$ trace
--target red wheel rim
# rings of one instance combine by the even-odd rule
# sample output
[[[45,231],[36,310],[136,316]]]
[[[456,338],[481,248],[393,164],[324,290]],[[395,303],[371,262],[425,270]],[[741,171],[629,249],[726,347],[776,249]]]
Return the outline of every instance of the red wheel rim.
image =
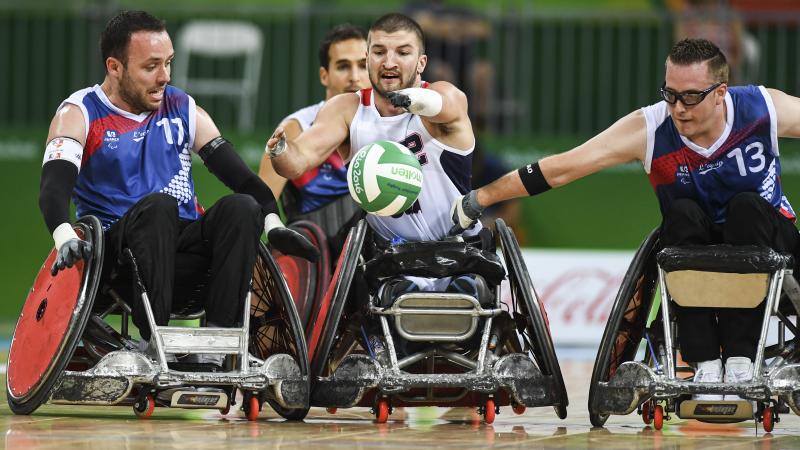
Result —
[[[294,300],[298,301],[305,298],[305,293],[302,285],[301,272],[302,272],[296,260],[290,256],[273,253],[274,258],[284,275],[290,292]]]
[[[513,405],[512,409],[515,414],[520,415],[524,414],[526,410],[526,406],[524,405],[516,404],[514,405]]]
[[[491,424],[494,422],[496,413],[495,407],[495,403],[493,399],[487,399],[485,407],[484,417],[486,424]]]
[[[642,406],[642,419],[645,424],[650,425],[652,422],[652,416],[651,418],[650,413],[651,405],[649,401],[645,402]]]
[[[382,423],[386,423],[388,419],[389,414],[388,401],[383,399],[378,402],[376,417],[376,422],[380,424]]]
[[[55,277],[50,274],[50,268],[56,257],[54,249],[43,264],[23,307],[10,348],[7,373],[9,393],[16,400],[24,400],[37,392],[42,382],[47,376],[63,348],[64,339],[71,330],[70,325],[77,305],[82,296],[81,288],[85,270],[84,261],[80,261],[73,267],[62,270]]]
[[[337,280],[344,260],[346,252],[342,251],[337,261],[336,268],[332,277],[332,280],[322,299],[316,318],[312,318],[311,329],[307,334],[308,350],[308,354],[309,362],[313,360],[316,353],[325,323],[325,319],[327,315],[335,290],[335,280]],[[350,241],[349,235],[343,245],[343,249],[347,249]]]
[[[250,421],[255,421],[259,414],[260,410],[260,404],[259,400],[257,396],[252,396],[249,400],[249,407],[247,413],[247,419]]]
[[[663,409],[662,405],[656,405],[654,410],[654,414],[653,423],[656,430],[661,430],[663,426]]]
[[[325,410],[330,414],[336,414],[337,412],[337,408],[335,407],[329,407]]]
[[[155,404],[153,396],[148,394],[143,401],[145,402],[145,406],[143,410],[139,410],[135,405],[134,407],[134,411],[137,417],[145,419],[150,417],[153,413],[155,408]]]
[[[763,413],[763,419],[762,417],[764,431],[769,433],[769,432],[773,431],[774,425],[773,411],[772,407],[766,407]]]

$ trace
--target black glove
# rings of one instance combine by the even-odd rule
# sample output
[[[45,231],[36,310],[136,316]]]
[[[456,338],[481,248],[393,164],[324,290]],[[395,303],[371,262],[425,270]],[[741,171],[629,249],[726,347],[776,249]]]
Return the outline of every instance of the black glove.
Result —
[[[312,262],[316,262],[320,254],[318,249],[312,245],[310,241],[304,236],[296,231],[285,227],[277,227],[272,229],[266,234],[270,245],[284,254],[301,257]]]
[[[51,275],[55,276],[58,272],[66,267],[70,268],[80,260],[83,259],[87,261],[92,257],[92,244],[89,242],[73,238],[62,244],[58,252],[56,259],[51,268]]]
[[[409,96],[405,94],[394,91],[386,92],[385,96],[394,107],[404,108],[406,111],[411,104],[411,100]]]
[[[451,207],[451,216],[453,225],[448,234],[452,236],[458,235],[467,229],[472,228],[481,216],[484,208],[477,203],[476,194],[475,189],[467,194],[455,199]]]

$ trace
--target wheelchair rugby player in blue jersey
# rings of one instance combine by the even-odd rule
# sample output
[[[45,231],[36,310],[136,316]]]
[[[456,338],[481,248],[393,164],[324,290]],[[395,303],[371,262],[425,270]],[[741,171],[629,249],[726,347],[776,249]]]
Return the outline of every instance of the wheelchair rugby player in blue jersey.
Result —
[[[113,16],[102,33],[100,47],[106,74],[103,83],[73,93],[59,107],[50,125],[42,169],[39,205],[55,244],[26,300],[9,352],[7,392],[12,411],[28,415],[44,402],[71,404],[133,404],[137,415],[151,415],[155,406],[229,409],[237,390],[242,391],[247,418],[255,419],[265,400],[288,416],[301,417],[307,409],[307,357],[297,314],[277,267],[259,237],[265,231],[270,245],[280,251],[314,260],[319,253],[306,238],[281,224],[271,191],[242,161],[229,141],[223,138],[210,116],[188,94],[169,84],[174,50],[164,22],[143,11],[130,11]],[[208,169],[235,193],[225,196],[204,212],[196,197],[191,173],[192,152],[198,154]],[[202,328],[168,327],[169,318],[201,318]],[[115,329],[104,319],[113,314],[122,314],[121,326]],[[72,224],[68,215],[71,196],[80,219]],[[258,323],[250,323],[251,304],[262,311]],[[129,315],[142,340],[133,339],[128,330]],[[250,350],[260,346],[263,360],[250,355]]]
[[[781,189],[778,137],[800,137],[800,99],[762,86],[728,86],[729,69],[725,56],[714,43],[703,39],[686,39],[676,43],[667,56],[665,78],[660,90],[663,101],[633,112],[577,148],[528,165],[454,201],[454,222],[466,229],[486,206],[511,198],[539,194],[610,166],[640,160],[657,195],[663,219],[660,227],[648,235],[633,260],[616,299],[595,362],[588,405],[593,426],[602,426],[610,414],[626,414],[638,409],[645,422],[660,429],[670,414],[712,422],[726,422],[756,419],[770,432],[780,412],[800,412],[800,367],[795,338],[787,342],[785,329],[797,336],[797,324],[786,317],[800,312],[800,299],[793,271],[798,241],[796,215]],[[779,319],[778,342],[768,346],[768,328],[773,315]],[[652,302],[658,284],[661,294],[661,302]],[[660,315],[650,322],[651,309],[660,308]],[[678,364],[677,351],[689,366]]]

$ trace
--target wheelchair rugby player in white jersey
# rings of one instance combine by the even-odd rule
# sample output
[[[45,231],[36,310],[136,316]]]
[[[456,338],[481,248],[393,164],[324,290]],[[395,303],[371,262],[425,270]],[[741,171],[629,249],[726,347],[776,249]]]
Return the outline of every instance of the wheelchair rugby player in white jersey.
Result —
[[[450,204],[471,188],[471,154],[475,142],[464,93],[448,82],[423,83],[422,76],[427,61],[422,30],[412,19],[400,14],[387,14],[374,22],[368,34],[367,68],[372,88],[336,96],[324,104],[312,126],[294,139],[288,139],[280,126],[268,140],[266,150],[277,173],[287,178],[296,177],[337,151],[347,162],[359,148],[381,139],[402,143],[418,157],[424,180],[417,202],[402,214],[386,217],[370,214],[350,231],[320,315],[310,321],[309,353],[312,382],[312,405],[329,407],[371,406],[378,422],[386,422],[393,406],[476,406],[490,424],[502,405],[512,405],[518,414],[528,406],[553,406],[560,418],[566,416],[567,397],[542,308],[535,295],[517,243],[510,229],[499,220],[497,237],[478,226],[460,236],[448,238],[451,229]],[[501,308],[499,287],[507,272],[513,294],[512,304],[505,310]],[[502,247],[503,262],[496,251],[496,242]],[[439,264],[445,257],[456,264]],[[395,270],[400,264],[409,271]]]

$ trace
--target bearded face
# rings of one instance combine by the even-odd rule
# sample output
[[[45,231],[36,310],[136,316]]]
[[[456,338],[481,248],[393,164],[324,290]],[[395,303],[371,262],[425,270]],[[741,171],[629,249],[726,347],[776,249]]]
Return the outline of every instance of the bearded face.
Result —
[[[400,30],[395,32],[389,33],[381,31],[371,31],[370,36],[368,54],[368,69],[370,81],[374,90],[383,97],[388,92],[416,86],[421,82],[420,76],[425,66],[427,59],[426,55],[420,55],[420,45],[417,35],[411,31]]]

